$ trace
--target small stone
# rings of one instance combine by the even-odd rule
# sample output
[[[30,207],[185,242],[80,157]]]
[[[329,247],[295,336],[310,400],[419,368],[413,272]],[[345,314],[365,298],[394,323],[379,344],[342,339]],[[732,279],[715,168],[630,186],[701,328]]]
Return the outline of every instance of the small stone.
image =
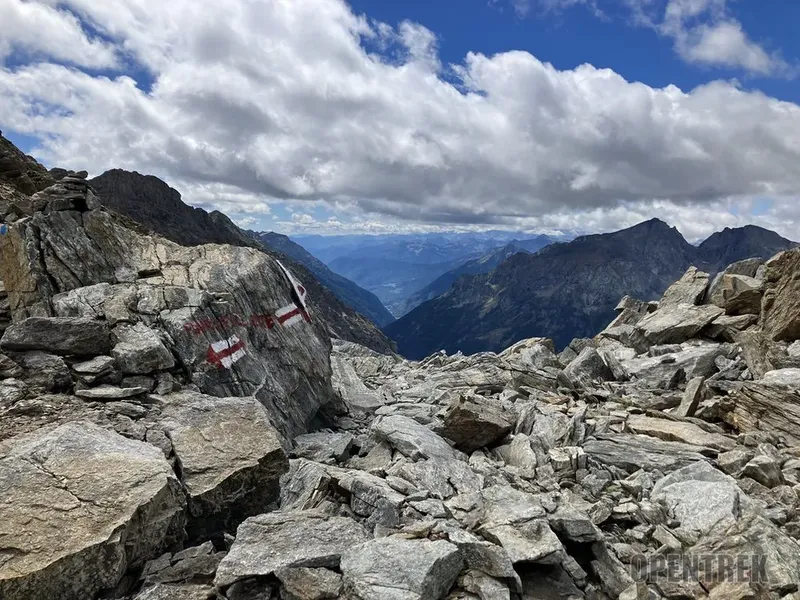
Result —
[[[91,400],[117,400],[145,394],[149,392],[148,389],[140,387],[124,388],[108,385],[102,385],[94,388],[80,390],[76,390],[75,394],[80,397]]]
[[[675,416],[682,417],[690,417],[694,415],[698,407],[706,392],[704,377],[697,377],[688,382],[679,407],[674,412]]]

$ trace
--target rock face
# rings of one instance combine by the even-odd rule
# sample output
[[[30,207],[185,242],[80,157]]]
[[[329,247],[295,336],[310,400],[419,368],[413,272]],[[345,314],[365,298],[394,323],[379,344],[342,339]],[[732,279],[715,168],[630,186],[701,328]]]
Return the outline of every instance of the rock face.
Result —
[[[252,247],[267,251],[287,265],[309,289],[310,303],[315,312],[320,315],[333,336],[357,342],[380,352],[392,352],[392,345],[370,320],[382,325],[393,319],[378,299],[352,282],[336,275],[322,265],[320,269],[304,260],[295,252],[288,252],[283,244],[271,244],[276,241],[273,237],[258,238],[240,229],[225,215],[217,211],[211,213],[186,205],[178,192],[156,177],[115,169],[89,181],[104,206],[141,224],[147,229],[183,246],[196,246],[206,244],[229,244],[235,246]]]
[[[796,276],[800,269],[800,248],[780,253],[766,264],[766,287],[762,317],[764,333],[771,339],[778,341],[793,341],[800,338],[800,279]]]
[[[272,513],[250,518],[237,530],[237,540],[230,553],[224,558],[217,571],[216,583],[220,588],[225,588],[239,581],[254,577],[265,576],[287,568],[305,568],[338,567],[343,554],[368,539],[367,532],[351,519],[339,517],[328,517],[323,514],[302,511],[293,513]]]
[[[204,392],[216,396],[256,396],[271,412],[276,426],[285,437],[302,433],[321,407],[334,400],[330,383],[329,344],[325,327],[312,316],[305,320],[293,286],[281,266],[272,258],[252,248],[225,246],[182,247],[169,241],[136,233],[128,222],[101,209],[83,211],[73,209],[36,213],[13,224],[0,240],[0,274],[4,280],[15,324],[5,332],[0,347],[9,350],[46,350],[61,354],[86,356],[112,354],[122,375],[151,375],[175,368],[191,375],[191,382]],[[296,313],[282,318],[281,311]],[[92,191],[84,188],[88,199]]]
[[[0,461],[0,596],[9,600],[40,598],[84,599],[94,597],[103,590],[114,590],[127,570],[143,565],[146,560],[182,543],[185,512],[185,501],[178,481],[162,453],[151,445],[134,441],[87,423],[75,422],[34,436],[15,445]]]

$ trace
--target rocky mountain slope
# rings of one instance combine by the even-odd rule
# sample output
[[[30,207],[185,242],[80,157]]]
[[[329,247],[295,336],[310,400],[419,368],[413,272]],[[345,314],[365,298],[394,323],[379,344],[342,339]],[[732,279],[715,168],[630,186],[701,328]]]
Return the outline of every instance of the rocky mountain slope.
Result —
[[[419,358],[438,350],[473,352],[502,349],[518,340],[533,336],[547,336],[554,340],[558,348],[563,348],[574,338],[595,335],[612,317],[619,298],[627,294],[647,300],[656,299],[691,264],[717,266],[722,256],[739,260],[755,256],[767,258],[776,250],[794,246],[791,241],[769,237],[765,248],[757,250],[764,237],[758,228],[724,232],[697,248],[689,244],[678,231],[660,220],[654,219],[631,228],[610,234],[584,236],[566,244],[554,244],[533,255],[515,254],[489,274],[460,278],[447,293],[423,304],[384,330],[398,343],[399,352],[411,358]],[[756,237],[752,243],[744,241],[754,232]],[[728,243],[733,238],[740,240],[739,245]]]
[[[515,240],[500,248],[494,249],[479,257],[471,260],[444,274],[422,289],[412,295],[407,301],[402,314],[406,314],[421,304],[447,292],[458,279],[465,275],[476,275],[490,272],[499,266],[503,261],[517,253],[534,253],[551,244],[553,240],[546,236],[539,236],[535,238],[524,240]]]
[[[716,273],[723,270],[728,265],[752,257],[768,258],[796,244],[780,236],[775,232],[753,225],[749,225],[741,228],[726,228],[722,231],[715,233],[698,246],[697,266],[711,273]]]
[[[13,193],[20,193],[26,195],[31,195],[53,184],[54,180],[51,174],[33,158],[24,154],[2,135],[0,130],[0,183],[3,187],[4,197],[8,197]]]
[[[367,291],[348,279],[332,271],[323,263],[308,252],[300,245],[294,242],[287,236],[271,232],[265,233],[247,232],[266,246],[290,258],[294,261],[305,266],[319,281],[355,310],[370,319],[381,328],[395,320],[392,315],[375,295]]]
[[[158,178],[120,170],[111,170],[89,181],[103,205],[142,224],[147,228],[177,243],[188,246],[212,243],[259,248],[271,252],[291,266],[301,280],[308,286],[317,308],[334,336],[360,343],[381,352],[392,352],[392,345],[370,320],[374,315],[358,313],[359,308],[366,308],[377,316],[381,316],[375,305],[364,300],[368,292],[358,289],[356,285],[333,276],[324,281],[319,279],[299,261],[261,243],[240,229],[225,215],[217,211],[208,213],[202,209],[190,207],[183,202],[179,193]]]
[[[526,339],[498,354],[434,355],[415,363],[341,340],[332,347],[312,305],[309,323],[302,299],[313,297],[273,257],[252,248],[223,245],[184,246],[140,231],[135,223],[104,209],[80,175],[70,174],[34,196],[0,194],[0,212],[9,227],[0,238],[0,270],[12,323],[0,339],[0,597],[5,600],[125,598],[131,600],[497,600],[794,599],[800,586],[800,249],[731,266],[715,279],[691,268],[656,303],[624,298],[612,323],[593,339],[581,340],[558,355],[549,339]]]
[[[415,294],[444,274],[507,244],[511,235],[506,232],[487,232],[483,233],[452,233],[382,236],[348,236],[334,237],[325,246],[325,241],[309,237],[301,238],[301,243],[308,243],[310,251],[323,260],[331,269],[374,293],[393,315],[400,317],[415,306],[412,299]]]

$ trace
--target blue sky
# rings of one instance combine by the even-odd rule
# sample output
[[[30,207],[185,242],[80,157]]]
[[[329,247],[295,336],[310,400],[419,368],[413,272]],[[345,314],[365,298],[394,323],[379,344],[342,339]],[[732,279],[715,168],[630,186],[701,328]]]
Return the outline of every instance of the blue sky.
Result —
[[[5,0],[0,9],[0,127],[15,143],[47,164],[99,172],[116,166],[160,176],[181,191],[187,203],[224,211],[247,228],[316,233],[420,231],[506,228],[533,232],[614,230],[657,215],[674,224],[691,240],[721,228],[754,222],[800,239],[800,175],[796,168],[800,154],[800,43],[793,29],[800,20],[800,3],[772,0],[403,0],[231,0],[223,5],[209,0],[63,0]]]
[[[560,69],[572,69],[583,63],[590,63],[597,67],[612,69],[629,80],[643,82],[656,88],[673,84],[687,90],[719,78],[735,78],[745,87],[760,90],[771,96],[796,103],[800,101],[800,88],[795,77],[761,76],[736,67],[688,64],[675,53],[670,39],[649,28],[634,23],[631,11],[623,0],[597,3],[604,16],[599,17],[583,3],[549,10],[532,0],[526,15],[520,15],[509,1],[463,0],[452,2],[416,0],[393,2],[378,0],[352,0],[351,4],[355,10],[391,24],[396,24],[409,19],[420,23],[437,33],[442,61],[457,64],[469,50],[492,54],[513,49],[525,50]],[[797,34],[797,25],[800,21],[800,2],[781,0],[741,0],[727,3],[728,16],[739,21],[750,38],[772,51],[778,51],[793,64],[800,60],[800,38]]]

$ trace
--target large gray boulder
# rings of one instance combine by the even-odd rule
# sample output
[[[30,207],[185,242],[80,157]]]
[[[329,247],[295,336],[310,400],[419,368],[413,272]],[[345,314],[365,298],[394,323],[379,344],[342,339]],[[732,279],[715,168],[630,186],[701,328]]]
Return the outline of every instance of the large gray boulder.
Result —
[[[449,445],[444,439],[427,427],[408,417],[392,415],[378,418],[372,424],[371,430],[377,439],[386,441],[393,447],[403,454],[414,460],[425,458],[437,458],[445,460],[467,460],[463,454]]]
[[[563,371],[564,378],[572,385],[578,387],[586,385],[598,381],[609,381],[615,379],[615,375],[594,347],[586,347],[580,353]]]
[[[779,374],[783,371],[773,371],[771,377],[766,381],[747,382],[732,395],[733,407],[731,412],[727,413],[726,420],[742,432],[765,431],[773,433],[784,438],[787,443],[793,445],[800,445],[800,389],[791,383],[788,385]]]
[[[720,452],[725,452],[733,449],[736,445],[735,439],[719,433],[710,433],[696,424],[684,421],[653,417],[642,415],[631,415],[627,421],[627,427],[631,432],[646,435],[668,441],[676,441]]]
[[[0,594],[4,600],[29,600],[35,598],[83,599],[95,597],[100,591],[115,588],[127,570],[142,566],[145,561],[183,542],[185,501],[180,484],[160,450],[147,444],[130,440],[86,422],[73,422],[49,431],[43,430],[21,441],[0,459]]]
[[[338,568],[343,554],[367,541],[368,535],[362,526],[349,518],[328,516],[315,511],[294,511],[289,513],[275,512],[249,518],[238,529],[236,539],[227,556],[222,560],[217,571],[215,584],[223,589],[238,581],[254,577],[271,575],[284,568],[319,567]]]
[[[596,435],[594,439],[588,439],[584,445],[584,449],[591,463],[614,466],[632,474],[640,469],[667,472],[675,470],[695,462],[709,460],[702,453],[705,448],[678,442],[669,442],[641,435],[609,433]]]
[[[708,302],[724,309],[728,315],[742,315],[749,314],[756,315],[760,314],[764,285],[764,281],[742,275],[722,274],[714,281],[707,298]]]
[[[698,270],[695,266],[691,266],[679,280],[674,283],[667,289],[659,303],[659,309],[682,304],[696,305],[701,303],[709,283],[709,274]]]
[[[349,550],[342,556],[341,567],[346,588],[359,600],[438,600],[444,597],[458,576],[463,566],[463,556],[458,547],[445,541],[410,540],[398,538],[383,538],[370,541]]]
[[[280,436],[271,424],[266,409],[253,398],[215,398],[189,391],[162,396],[163,406],[160,419],[180,468],[179,473],[188,498],[189,536],[195,538],[223,530],[232,531],[247,517],[260,513],[279,496],[279,477],[289,469],[288,460],[281,444]]]
[[[648,315],[638,323],[637,328],[650,344],[678,344],[686,341],[694,337],[704,328],[725,312],[722,309],[714,305],[696,306],[689,304],[677,304],[664,307]]]
[[[692,530],[705,534],[716,528],[725,528],[733,524],[750,504],[750,500],[737,485],[734,479],[704,462],[698,462],[671,473],[656,483],[651,494],[651,500],[662,503],[679,522],[683,529]]]
[[[110,349],[110,335],[106,323],[94,319],[80,318],[32,317],[9,326],[0,340],[0,348],[11,351],[22,351],[39,350],[61,355],[84,355],[91,356],[107,353]]]
[[[491,399],[475,395],[460,395],[453,400],[445,415],[443,426],[437,430],[444,437],[454,442],[457,448],[469,454],[473,451],[491,444],[497,441],[510,432],[514,424],[515,414],[509,415],[509,408]]]

